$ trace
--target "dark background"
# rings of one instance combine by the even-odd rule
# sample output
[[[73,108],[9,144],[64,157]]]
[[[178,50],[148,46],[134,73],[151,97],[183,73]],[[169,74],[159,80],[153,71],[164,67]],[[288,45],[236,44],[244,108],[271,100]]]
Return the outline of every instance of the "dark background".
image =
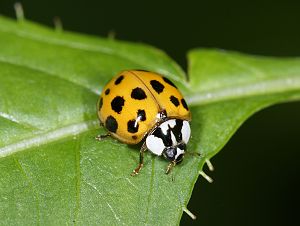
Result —
[[[232,1],[214,1],[206,2],[185,0],[180,3],[173,1],[106,1],[36,0],[23,0],[22,2],[26,18],[53,27],[53,16],[59,16],[63,23],[64,29],[101,36],[107,36],[109,32],[114,31],[116,38],[130,41],[147,43],[164,50],[184,68],[186,68],[186,54],[188,50],[197,47],[211,47],[241,51],[246,53],[279,56],[300,56],[300,1]],[[300,190],[299,177],[300,169],[299,165],[300,151],[300,102],[277,105],[269,108],[254,115],[240,128],[223,150],[212,159],[216,169],[213,173],[204,170],[216,181],[212,184],[208,184],[203,178],[199,178],[188,207],[199,218],[193,222],[185,213],[180,224],[185,225],[300,225]],[[0,0],[0,14],[14,18],[13,0]]]

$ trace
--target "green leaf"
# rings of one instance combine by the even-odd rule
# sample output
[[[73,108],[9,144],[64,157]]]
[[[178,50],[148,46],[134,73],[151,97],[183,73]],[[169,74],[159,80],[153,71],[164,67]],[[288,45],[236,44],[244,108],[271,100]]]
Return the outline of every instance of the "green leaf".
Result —
[[[178,65],[162,52],[150,46],[92,37],[64,32],[57,32],[26,21],[16,22],[0,16],[0,195],[0,222],[4,225],[72,224],[79,225],[174,225],[179,224],[183,209],[187,205],[194,185],[205,162],[218,152],[242,123],[253,113],[272,104],[300,99],[300,58],[285,59],[253,56],[217,50],[195,50],[189,53],[189,83],[185,79],[185,75]],[[134,178],[129,175],[138,162],[138,146],[128,146],[110,138],[98,143],[93,137],[106,131],[98,126],[95,107],[99,93],[107,81],[120,70],[134,68],[146,69],[164,74],[174,81],[184,92],[192,110],[192,138],[188,146],[189,150],[201,153],[201,158],[188,154],[182,164],[174,168],[171,175],[165,175],[166,161],[147,153],[145,157],[145,165],[140,174]]]

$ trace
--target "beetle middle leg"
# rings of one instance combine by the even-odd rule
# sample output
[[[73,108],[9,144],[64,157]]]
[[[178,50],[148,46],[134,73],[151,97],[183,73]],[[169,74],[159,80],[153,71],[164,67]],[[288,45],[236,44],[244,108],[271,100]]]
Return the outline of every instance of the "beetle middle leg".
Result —
[[[105,133],[107,134],[100,134],[95,137],[95,138],[97,141],[101,141],[106,138],[111,136],[111,134],[109,133]],[[104,123],[102,122],[100,122],[100,127],[104,127]]]
[[[95,138],[97,141],[101,141],[106,138],[112,136],[108,133],[106,134],[101,134],[96,136]]]

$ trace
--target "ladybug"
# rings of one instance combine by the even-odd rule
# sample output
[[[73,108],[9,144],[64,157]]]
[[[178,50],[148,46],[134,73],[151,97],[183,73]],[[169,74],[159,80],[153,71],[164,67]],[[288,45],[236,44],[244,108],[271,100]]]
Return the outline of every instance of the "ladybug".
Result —
[[[100,140],[107,136],[111,136],[124,143],[129,144],[134,144],[143,143],[140,150],[140,159],[138,167],[133,170],[132,176],[137,175],[143,166],[143,153],[147,150],[158,156],[163,156],[170,162],[165,173],[169,174],[171,168],[182,161],[186,150],[186,146],[189,140],[191,132],[190,126],[191,114],[187,104],[182,95],[175,85],[168,78],[156,73],[143,70],[127,70],[119,73],[105,86],[99,98],[97,105],[98,116],[100,121],[100,125],[104,126],[109,132],[105,135],[100,135],[95,138]]]

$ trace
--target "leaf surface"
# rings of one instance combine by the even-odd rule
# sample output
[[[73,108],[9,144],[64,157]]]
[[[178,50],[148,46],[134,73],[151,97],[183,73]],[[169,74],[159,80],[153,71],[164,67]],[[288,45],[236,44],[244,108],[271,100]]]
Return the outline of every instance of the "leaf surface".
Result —
[[[244,55],[240,53],[201,49],[190,51],[189,56],[189,70],[188,81],[179,66],[161,51],[146,45],[98,38],[65,32],[59,32],[28,22],[17,22],[0,17],[0,188],[0,210],[1,224],[8,225],[68,224],[83,225],[174,225],[179,224],[183,210],[191,196],[192,190],[204,163],[219,151],[243,122],[256,111],[275,103],[300,99],[300,60],[296,58],[285,59]],[[96,115],[96,104],[98,96],[106,82],[115,74],[123,69],[145,69],[164,74],[176,83],[184,93],[192,111],[192,137],[187,149],[200,153],[201,157],[187,155],[183,163],[175,168],[169,176],[164,174],[167,162],[148,153],[145,157],[145,165],[140,174],[134,178],[129,175],[138,162],[138,146],[129,146],[112,139],[96,142],[94,137],[106,131],[99,127]]]

